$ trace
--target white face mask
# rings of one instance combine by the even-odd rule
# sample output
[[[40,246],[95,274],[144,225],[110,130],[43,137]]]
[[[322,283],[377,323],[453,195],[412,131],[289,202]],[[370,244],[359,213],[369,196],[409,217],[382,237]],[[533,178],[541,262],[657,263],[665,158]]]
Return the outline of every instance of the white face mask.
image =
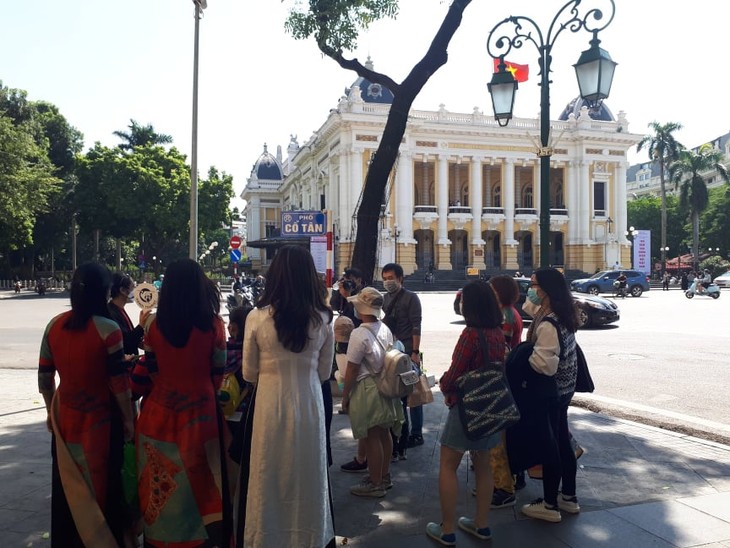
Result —
[[[400,283],[396,280],[385,280],[383,283],[384,287],[387,292],[392,294],[393,293],[397,292],[400,288]]]

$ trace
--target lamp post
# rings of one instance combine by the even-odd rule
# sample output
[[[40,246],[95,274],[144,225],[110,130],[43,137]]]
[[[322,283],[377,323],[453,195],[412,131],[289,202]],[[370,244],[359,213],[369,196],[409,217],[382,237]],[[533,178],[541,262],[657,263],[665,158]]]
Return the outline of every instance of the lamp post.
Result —
[[[197,164],[198,156],[197,145],[198,123],[198,76],[199,54],[199,23],[202,16],[202,10],[207,7],[207,0],[193,0],[195,7],[194,47],[193,88],[192,125],[191,154],[191,179],[190,202],[189,243],[189,258],[193,260],[197,259],[198,233],[198,174]]]
[[[669,246],[664,246],[666,247],[660,248],[662,252],[662,269],[661,274],[663,277],[663,275],[666,271],[666,258],[668,254],[669,248],[670,250]]]
[[[540,267],[547,267],[550,262],[550,159],[554,151],[549,142],[550,132],[550,78],[553,44],[562,31],[567,29],[574,33],[582,29],[593,34],[589,49],[584,51],[574,66],[581,96],[587,102],[590,109],[598,109],[603,99],[608,97],[616,64],[605,50],[599,47],[598,33],[611,23],[615,14],[614,0],[601,0],[610,6],[610,16],[603,25],[604,12],[596,8],[583,10],[582,0],[571,0],[560,9],[551,22],[546,36],[531,18],[523,16],[510,16],[499,23],[490,31],[487,42],[487,51],[492,58],[501,60],[499,66],[488,86],[492,99],[496,119],[500,126],[506,126],[511,118],[517,84],[512,74],[507,71],[504,59],[513,49],[521,48],[528,41],[537,48],[539,55],[541,97],[540,112],[540,135],[541,145],[537,152],[540,162]],[[512,26],[503,31],[496,32],[504,26]]]
[[[633,226],[630,226],[628,230],[625,232],[625,236],[630,240],[631,244],[631,249],[630,254],[631,252],[630,261],[631,269],[634,270],[634,241],[637,231]]]

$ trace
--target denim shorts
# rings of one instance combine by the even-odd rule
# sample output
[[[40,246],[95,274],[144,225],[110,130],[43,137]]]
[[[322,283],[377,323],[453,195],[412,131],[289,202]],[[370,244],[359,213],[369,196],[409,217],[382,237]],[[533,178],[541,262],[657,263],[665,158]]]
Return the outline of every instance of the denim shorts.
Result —
[[[440,440],[440,444],[461,452],[472,451],[481,451],[488,450],[500,444],[502,437],[501,431],[484,438],[477,440],[469,440],[466,436],[459,415],[458,405],[454,405],[449,409]]]

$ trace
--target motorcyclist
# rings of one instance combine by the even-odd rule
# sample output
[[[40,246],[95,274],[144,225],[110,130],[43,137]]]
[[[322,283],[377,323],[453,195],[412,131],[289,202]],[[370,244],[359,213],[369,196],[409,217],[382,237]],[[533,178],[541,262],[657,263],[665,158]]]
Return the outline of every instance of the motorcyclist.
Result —
[[[627,277],[624,272],[620,272],[619,276],[615,279],[618,284],[617,289],[618,289],[618,293],[624,293],[625,295],[627,284]]]
[[[712,278],[710,274],[709,269],[705,269],[701,274],[697,276],[696,293],[700,294],[704,292],[705,288],[711,284]]]

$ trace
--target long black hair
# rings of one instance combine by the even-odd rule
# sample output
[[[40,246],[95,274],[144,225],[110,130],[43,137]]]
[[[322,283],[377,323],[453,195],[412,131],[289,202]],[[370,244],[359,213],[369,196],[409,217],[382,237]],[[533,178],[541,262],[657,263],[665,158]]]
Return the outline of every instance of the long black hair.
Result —
[[[576,309],[567,281],[561,272],[553,268],[542,268],[537,270],[533,273],[540,288],[548,295],[550,308],[556,315],[560,324],[561,324],[571,332],[576,332],[578,324]]]
[[[498,327],[502,324],[503,316],[494,291],[490,285],[486,282],[481,280],[474,280],[467,283],[462,290],[462,310],[466,325],[469,327],[484,328],[493,328]]]
[[[113,299],[117,297],[121,293],[122,289],[129,291],[131,291],[133,285],[133,281],[129,275],[120,272],[116,272],[112,275],[111,294],[111,298]]]
[[[92,316],[101,316],[109,318],[107,303],[112,280],[111,275],[106,266],[93,262],[80,265],[74,273],[71,283],[71,314],[64,325],[64,329],[75,330],[82,330]]]
[[[212,331],[214,319],[220,312],[220,292],[216,284],[206,276],[198,263],[190,259],[180,259],[167,266],[160,294],[156,318],[157,325],[165,339],[177,349],[185,346],[194,327],[205,332]]]
[[[273,318],[279,341],[288,350],[297,353],[303,350],[308,340],[308,326],[319,326],[323,322],[319,312],[327,312],[329,324],[333,316],[331,308],[326,304],[326,291],[322,291],[322,283],[316,271],[313,260],[308,250],[300,246],[292,245],[282,246],[274,257],[267,273],[265,289],[257,304],[258,309],[271,304],[273,311]]]

